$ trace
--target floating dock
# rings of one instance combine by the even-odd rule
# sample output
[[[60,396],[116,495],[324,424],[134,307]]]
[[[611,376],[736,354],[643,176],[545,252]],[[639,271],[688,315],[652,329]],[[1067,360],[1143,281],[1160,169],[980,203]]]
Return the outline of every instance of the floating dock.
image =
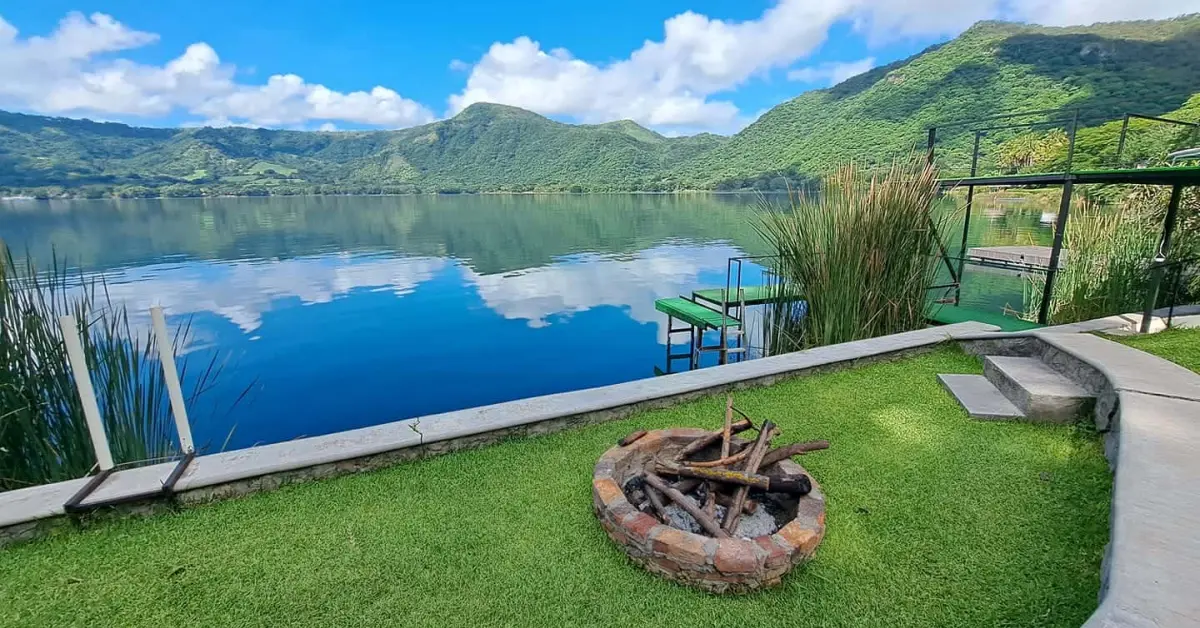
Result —
[[[1002,246],[972,247],[967,250],[966,262],[977,265],[1019,270],[1044,270],[1050,267],[1053,250],[1051,246],[1023,245],[1021,246]],[[1064,267],[1067,250],[1063,250],[1058,261],[1059,270]]]

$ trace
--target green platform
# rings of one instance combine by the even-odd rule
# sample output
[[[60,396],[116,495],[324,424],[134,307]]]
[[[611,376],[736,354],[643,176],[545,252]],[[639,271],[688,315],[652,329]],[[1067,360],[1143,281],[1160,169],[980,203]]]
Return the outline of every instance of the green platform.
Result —
[[[682,297],[655,300],[655,306],[657,310],[691,325],[703,329],[707,328],[720,329],[723,324],[728,327],[739,327],[741,322],[731,316],[723,317],[720,312]]]
[[[761,305],[771,302],[799,299],[799,295],[784,294],[779,297],[777,288],[773,286],[752,286],[741,288],[745,306]],[[726,290],[719,288],[693,291],[693,298],[713,304],[719,308],[723,303],[730,306],[740,305],[741,301],[736,299],[724,300]]]
[[[1005,332],[1024,331],[1043,327],[1043,325],[1003,314],[970,308],[945,304],[932,306],[932,313],[928,317],[929,321],[936,324],[951,324],[971,321],[994,325],[998,327]]]

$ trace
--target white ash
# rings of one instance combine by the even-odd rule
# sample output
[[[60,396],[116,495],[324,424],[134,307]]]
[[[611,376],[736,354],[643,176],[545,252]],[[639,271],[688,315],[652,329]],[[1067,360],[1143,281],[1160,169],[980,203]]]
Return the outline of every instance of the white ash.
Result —
[[[752,514],[743,513],[738,522],[734,536],[749,538],[773,534],[779,527],[775,519],[762,505]],[[707,534],[691,515],[676,504],[670,502],[665,508],[665,513],[668,519],[667,523],[673,527],[698,534]],[[726,510],[725,506],[717,505],[714,520],[719,523],[724,520]]]

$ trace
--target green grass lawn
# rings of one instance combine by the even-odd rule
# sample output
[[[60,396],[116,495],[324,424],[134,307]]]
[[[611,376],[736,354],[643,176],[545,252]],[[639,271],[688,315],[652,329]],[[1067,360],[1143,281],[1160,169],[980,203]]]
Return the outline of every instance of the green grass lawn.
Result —
[[[1195,372],[1200,373],[1200,328],[1187,329],[1183,328],[1174,328],[1153,334],[1133,336],[1106,336],[1110,339],[1158,356],[1176,363]]]
[[[590,475],[594,461],[620,437],[637,428],[720,425],[724,397],[712,397],[616,422],[409,463],[377,472],[314,482],[162,516],[111,522],[0,551],[0,626],[484,626],[1079,626],[1096,606],[1102,550],[1107,539],[1110,479],[1097,436],[1081,427],[971,421],[934,379],[938,372],[980,372],[977,360],[951,348],[918,357],[805,378],[736,394],[737,405],[759,419],[772,419],[784,430],[780,442],[827,437],[832,449],[802,458],[827,493],[827,535],[813,562],[788,576],[778,589],[739,597],[717,597],[661,580],[634,566],[605,535],[591,512]]]

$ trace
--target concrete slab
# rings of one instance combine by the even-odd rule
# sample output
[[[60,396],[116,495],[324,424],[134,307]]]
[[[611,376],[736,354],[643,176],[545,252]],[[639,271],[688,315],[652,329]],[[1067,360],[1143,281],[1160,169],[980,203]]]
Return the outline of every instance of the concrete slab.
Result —
[[[941,383],[967,411],[970,417],[985,420],[1008,420],[1024,418],[1024,414],[989,381],[984,376],[968,374],[939,374],[938,378]]]
[[[1200,402],[1125,391],[1120,394],[1120,428],[1117,433],[1119,465],[1115,475],[1111,518],[1111,536],[1102,589],[1103,601],[1084,628],[1132,627],[1200,626],[1200,535],[1195,534],[1200,524],[1200,456]]]
[[[1048,333],[1041,330],[1032,333],[1044,342],[1059,350],[1064,351],[1087,363],[1101,372],[1115,391],[1125,390],[1147,394],[1182,398],[1200,401],[1200,376],[1167,360],[1091,334],[1070,334]],[[1084,378],[1071,376],[1079,382]]]
[[[1071,422],[1094,407],[1095,396],[1077,383],[1054,370],[1039,358],[1005,356],[984,356],[984,376],[1029,419],[1043,421]]]

